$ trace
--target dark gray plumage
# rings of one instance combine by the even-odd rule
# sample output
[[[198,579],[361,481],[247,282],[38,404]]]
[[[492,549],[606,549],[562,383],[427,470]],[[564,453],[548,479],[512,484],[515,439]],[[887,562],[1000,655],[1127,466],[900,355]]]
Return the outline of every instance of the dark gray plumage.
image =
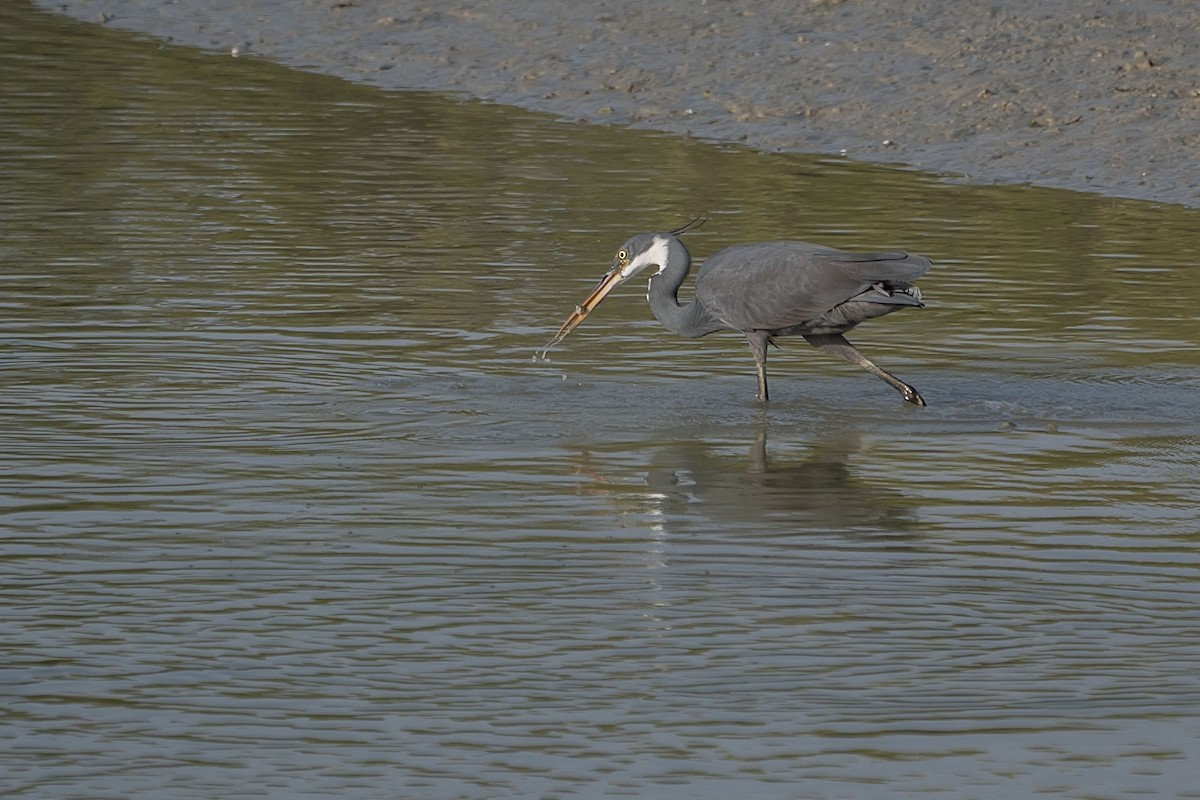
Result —
[[[850,253],[808,243],[782,241],[731,246],[708,257],[697,275],[693,302],[680,305],[677,293],[691,268],[691,256],[675,232],[638,234],[619,248],[610,271],[587,299],[564,324],[551,345],[568,335],[612,289],[652,265],[659,269],[650,277],[647,299],[656,318],[671,331],[691,339],[729,328],[745,333],[757,366],[759,400],[767,401],[766,348],[777,337],[799,335],[824,352],[858,364],[899,391],[905,400],[922,407],[926,403],[915,389],[871,362],[841,335],[864,321],[908,307],[922,307],[921,294],[913,282],[931,267],[930,259],[902,252]]]

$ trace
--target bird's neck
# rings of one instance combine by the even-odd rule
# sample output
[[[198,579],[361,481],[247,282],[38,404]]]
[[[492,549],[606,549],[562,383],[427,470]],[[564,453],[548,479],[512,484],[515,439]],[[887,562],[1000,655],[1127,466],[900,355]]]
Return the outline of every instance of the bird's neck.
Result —
[[[655,316],[664,327],[679,335],[692,338],[702,336],[720,328],[713,326],[712,321],[699,303],[694,301],[686,304],[679,304],[678,291],[690,271],[691,257],[685,246],[673,236],[668,239],[667,256],[661,270],[650,278],[647,295],[647,299]]]

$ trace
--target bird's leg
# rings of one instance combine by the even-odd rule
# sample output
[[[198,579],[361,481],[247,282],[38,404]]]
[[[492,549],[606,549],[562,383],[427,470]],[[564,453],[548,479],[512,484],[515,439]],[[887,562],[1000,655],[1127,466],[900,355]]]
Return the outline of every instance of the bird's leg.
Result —
[[[926,403],[916,389],[876,365],[864,356],[859,350],[840,334],[813,334],[803,336],[811,345],[829,354],[856,364],[883,380],[899,392],[906,401],[918,406],[925,407]]]
[[[758,382],[758,401],[765,403],[769,400],[766,372],[766,350],[770,337],[766,332],[753,330],[745,332],[756,366]]]

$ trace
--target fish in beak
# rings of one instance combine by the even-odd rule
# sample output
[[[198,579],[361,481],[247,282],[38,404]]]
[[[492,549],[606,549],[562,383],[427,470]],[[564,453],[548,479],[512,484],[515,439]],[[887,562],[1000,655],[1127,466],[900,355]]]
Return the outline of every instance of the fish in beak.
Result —
[[[603,300],[609,293],[624,281],[625,277],[619,268],[614,268],[607,273],[583,302],[576,306],[572,314],[567,318],[553,338],[543,349],[543,353],[563,340],[583,322],[586,318]]]

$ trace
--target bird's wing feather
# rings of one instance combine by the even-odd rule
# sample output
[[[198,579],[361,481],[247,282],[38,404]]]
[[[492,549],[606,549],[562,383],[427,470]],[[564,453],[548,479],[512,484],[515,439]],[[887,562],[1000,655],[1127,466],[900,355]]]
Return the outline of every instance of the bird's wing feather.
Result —
[[[716,253],[707,260],[697,276],[696,296],[715,317],[734,328],[742,330],[779,330],[814,320],[881,281],[908,282],[917,279],[930,268],[930,260],[902,252],[850,253],[800,242],[772,242],[735,246]]]

